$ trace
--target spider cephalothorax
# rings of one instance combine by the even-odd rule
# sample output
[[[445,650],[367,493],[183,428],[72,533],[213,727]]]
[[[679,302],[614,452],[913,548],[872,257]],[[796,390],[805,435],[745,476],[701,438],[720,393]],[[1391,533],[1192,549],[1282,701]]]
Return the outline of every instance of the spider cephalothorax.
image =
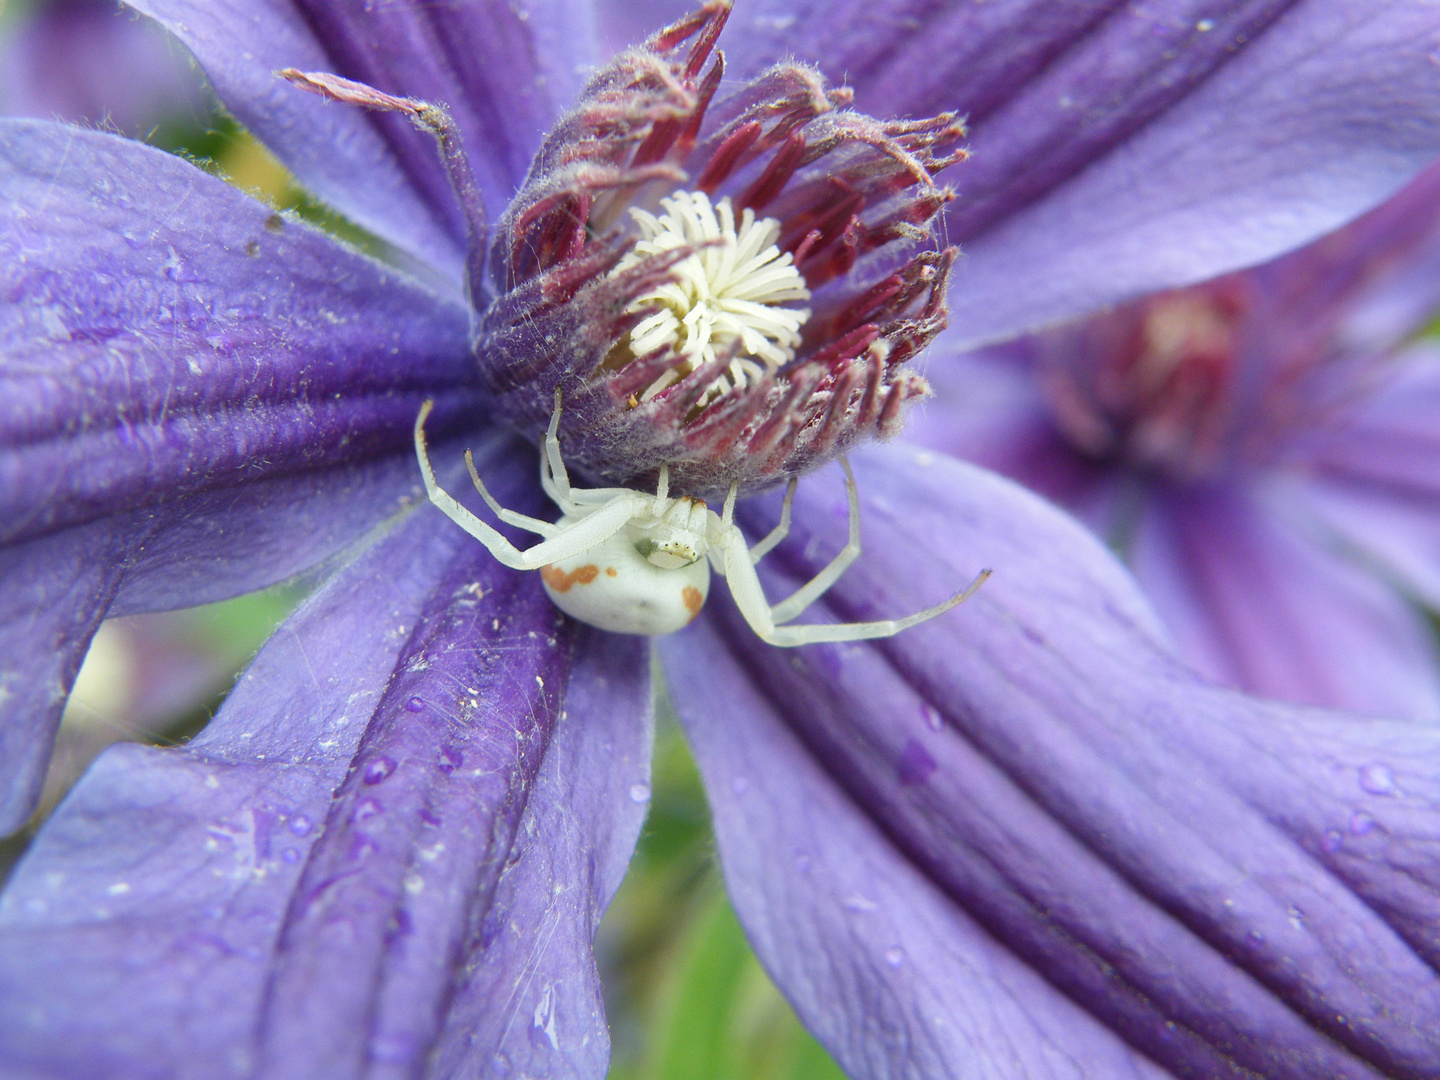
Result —
[[[502,563],[518,570],[539,570],[547,592],[559,608],[578,620],[612,632],[655,636],[679,631],[699,613],[708,595],[711,567],[725,579],[740,612],[758,636],[772,645],[785,646],[886,637],[943,613],[966,600],[991,573],[984,569],[963,591],[934,606],[904,618],[861,623],[783,625],[803,613],[830,588],[860,552],[858,499],[848,463],[842,457],[849,503],[849,537],[845,548],[814,578],[778,605],[768,603],[754,565],[787,535],[795,480],[787,488],[780,523],[753,548],[733,520],[737,486],[732,484],[720,515],[692,496],[669,497],[669,469],[663,465],[655,494],[624,488],[574,488],[570,483],[557,435],[562,412],[558,393],[540,457],[541,486],[563,513],[553,524],[502,508],[487,491],[467,450],[466,463],[478,493],[501,521],[544,537],[540,543],[521,551],[440,487],[430,462],[423,428],[433,403],[425,403],[413,428],[416,453],[431,501],[480,542]]]

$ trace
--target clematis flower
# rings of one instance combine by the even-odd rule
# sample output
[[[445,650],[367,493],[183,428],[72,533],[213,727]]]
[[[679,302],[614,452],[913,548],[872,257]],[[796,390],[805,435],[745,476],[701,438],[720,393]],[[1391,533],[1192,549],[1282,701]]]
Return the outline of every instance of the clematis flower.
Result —
[[[645,183],[691,183],[685,135],[713,68],[688,62],[723,5],[595,73],[593,11],[583,3],[459,4],[137,2],[188,45],[229,107],[312,189],[391,247],[380,264],[162,153],[115,137],[43,123],[6,122],[0,144],[5,211],[0,586],[0,769],[7,827],[28,814],[57,713],[94,627],[105,615],[198,604],[320,567],[327,579],[263,649],[207,729],[184,748],[116,747],[104,753],[46,824],[0,898],[0,1064],[21,1077],[602,1076],[609,1050],[589,941],[628,858],[648,800],[649,647],[559,616],[536,577],[507,570],[422,501],[409,436],[422,401],[433,398],[437,462],[468,446],[500,502],[539,513],[532,436],[568,359],[544,333],[582,344],[589,313],[632,335],[685,272],[626,275],[606,234],[548,223],[536,179],[575,199],[566,164],[617,148],[583,123],[606,93],[679,89],[676,106],[621,112],[638,147],[664,150]],[[696,480],[758,489],[849,444],[864,500],[866,553],[817,608],[819,619],[879,619],[924,606],[987,562],[998,574],[965,608],[887,641],[778,651],[758,642],[724,596],[657,650],[709,786],[728,889],[760,956],[810,1026],[852,1075],[1414,1077],[1440,1074],[1436,728],[1264,703],[1205,682],[1174,658],[1132,580],[1083,528],[1011,482],[913,446],[861,447],[886,426],[880,393],[914,397],[904,350],[937,329],[941,303],[975,342],[1226,269],[1307,240],[1390,194],[1440,150],[1432,61],[1440,25],[1426,4],[931,7],[871,2],[805,10],[757,3],[739,18],[724,75],[769,102],[771,61],[788,52],[849,75],[855,100],[892,143],[951,105],[970,111],[975,161],[959,165],[943,228],[969,252],[942,293],[923,221],[872,249],[913,291],[877,294],[887,318],[847,330],[814,289],[815,338],[768,337],[810,370],[798,393],[840,398],[829,444],[811,448],[787,411],[774,453],[749,462],[684,426],[737,390],[788,372],[733,370],[734,338],[708,355],[652,325],[701,393],[662,430]],[[566,414],[582,471],[644,477],[651,460],[604,455],[602,420],[621,448],[645,447],[667,391],[654,377],[608,411],[599,392]],[[767,559],[770,591],[811,576],[843,539],[844,496],[824,474],[801,481],[790,539]],[[847,221],[798,231],[844,249],[892,205],[863,196]],[[497,366],[496,349],[530,327],[534,370]],[[779,188],[801,180],[780,229],[806,209],[805,138]],[[824,284],[840,297],[871,296],[859,261]],[[757,536],[777,510],[762,498],[741,505]],[[327,102],[274,77],[282,69],[349,102]],[[645,374],[622,349],[600,380]],[[690,238],[646,260],[705,258]],[[627,192],[641,176],[609,174],[597,192]],[[804,126],[846,105],[823,94]],[[770,170],[794,129],[752,165]],[[545,243],[512,244],[517,221]],[[654,81],[616,79],[646,62]]]
[[[1212,678],[1253,691],[1304,702],[1429,719],[1440,717],[1440,673],[1434,631],[1417,606],[1440,607],[1436,421],[1440,390],[1440,353],[1421,333],[1440,307],[1440,170],[1432,168],[1389,203],[1334,234],[1264,266],[1139,300],[1098,317],[962,356],[936,349],[933,373],[940,400],[913,426],[912,437],[1012,476],[1067,506],[1123,552],[1189,660]]]

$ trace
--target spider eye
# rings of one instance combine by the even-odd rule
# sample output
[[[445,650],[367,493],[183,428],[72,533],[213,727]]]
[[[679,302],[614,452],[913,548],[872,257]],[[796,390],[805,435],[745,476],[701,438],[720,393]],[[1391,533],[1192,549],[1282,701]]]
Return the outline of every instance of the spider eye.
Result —
[[[662,569],[672,570],[691,565],[701,558],[705,551],[695,543],[673,535],[669,538],[658,542],[650,536],[642,536],[633,540],[633,545],[637,553],[651,564]]]
[[[645,557],[651,564],[664,569],[675,569],[692,564],[697,560],[698,556],[692,547],[676,542],[672,542],[660,546]]]

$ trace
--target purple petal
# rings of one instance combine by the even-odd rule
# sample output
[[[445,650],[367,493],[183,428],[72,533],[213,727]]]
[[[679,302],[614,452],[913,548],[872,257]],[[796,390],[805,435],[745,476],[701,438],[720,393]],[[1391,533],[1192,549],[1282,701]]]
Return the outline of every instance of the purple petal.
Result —
[[[1261,306],[1250,317],[1248,349],[1256,356],[1271,358],[1275,380],[1284,379],[1285,366],[1277,361],[1310,346],[1318,351],[1325,347],[1367,365],[1396,349],[1427,325],[1440,305],[1440,166],[1432,166],[1394,197],[1346,227],[1288,255],[1247,272],[1261,299]]]
[[[418,473],[411,459],[398,457],[366,465],[268,480],[239,489],[189,496],[166,505],[161,513],[142,509],[0,549],[0,794],[0,836],[15,831],[30,814],[39,795],[55,732],[76,672],[100,620],[111,615],[175,609],[225,599],[290,578],[339,551],[418,494]],[[451,446],[450,458],[458,461],[458,448]]]
[[[114,0],[50,0],[28,14],[0,48],[0,112],[11,115],[63,120],[115,128],[131,135],[144,135],[162,122],[178,120],[197,127],[209,122],[209,110],[202,97],[202,81],[180,50],[156,27],[136,19]]]
[[[1428,1076],[1440,1071],[1440,954],[1435,945],[1440,902],[1440,729],[1267,704],[1196,680],[1159,645],[1156,623],[1127,575],[1087,532],[1031,494],[976,469],[899,446],[868,452],[857,463],[869,548],[832,591],[826,613],[846,620],[901,615],[962,584],[984,560],[996,575],[964,608],[884,642],[782,651],[761,646],[722,597],[713,598],[713,622],[676,637],[666,667],[710,787],[731,894],[769,970],[854,1076],[961,1075],[985,1062],[989,1075],[1232,1076],[1243,1070],[1270,1078]],[[802,484],[794,538],[771,557],[793,571],[786,585],[813,572],[844,535],[839,485]]]
[[[456,988],[433,1058],[437,1075],[550,1076],[605,1077],[610,1046],[599,979],[589,953],[599,920],[626,871],[649,804],[650,704],[646,645],[639,639],[609,634],[578,628],[566,704],[517,833],[528,840],[516,844],[479,933],[484,951]]]
[[[72,531],[57,538],[47,538],[16,547],[0,548],[0,837],[14,832],[24,824],[38,801],[60,717],[76,675],[123,572],[120,564],[105,562],[107,535],[93,529]]]
[[[1440,719],[1440,659],[1432,630],[1423,616],[1362,563],[1315,532],[1296,527],[1297,514],[1287,493],[1276,489],[1267,496],[1240,489],[1155,491],[1134,536],[1129,559],[1138,579],[1191,660],[1211,677],[1254,693],[1313,704],[1420,719]]]
[[[273,78],[276,70],[329,71],[395,93],[443,104],[457,120],[494,219],[509,201],[546,129],[570,105],[596,52],[590,5],[576,0],[527,0],[523,3],[436,4],[412,0],[377,5],[359,0],[267,0],[261,5],[205,0],[134,0],[133,6],[158,20],[194,52],[229,108],[313,191],[361,224],[457,276],[465,232],[433,140],[398,118],[328,105]]]
[[[1037,1077],[1062,1076],[1055,1059],[1066,1061],[1076,1077],[1167,1077],[990,935],[897,847],[787,726],[762,688],[757,689],[728,655],[723,637],[708,626],[699,626],[684,649],[669,651],[671,678],[688,694],[704,695],[707,707],[680,706],[708,788],[728,890],[755,950],[806,1024],[853,1078],[954,1076]],[[694,668],[678,680],[673,669],[682,663]]]
[[[1383,485],[1349,483],[1343,480],[1313,479],[1293,495],[1334,536],[1371,559],[1403,589],[1431,608],[1440,608],[1440,518],[1434,496],[1386,489]]]
[[[0,353],[4,394],[0,402],[0,539],[11,541],[177,497],[409,449],[410,427],[422,399],[436,395],[451,415],[475,399],[466,310],[393,271],[344,248],[322,233],[287,219],[173,156],[115,137],[47,123],[6,122],[0,148],[0,179],[6,227],[0,240]]]
[[[1440,348],[1424,340],[1392,361],[1385,385],[1333,431],[1320,434],[1308,455],[1311,468],[1322,474],[1362,483],[1370,483],[1433,498],[1440,494],[1440,433],[1435,424],[1436,409],[1440,409]]]
[[[1440,350],[1423,341],[1392,360],[1388,384],[1347,421],[1318,438],[1295,495],[1328,530],[1373,559],[1407,589],[1432,607],[1440,608],[1440,450],[1440,434],[1434,422],[1440,408]]]
[[[117,1077],[414,1075],[433,1048],[470,1074],[503,1054],[539,1075],[603,1075],[606,1040],[588,940],[633,845],[643,808],[629,792],[648,778],[648,698],[644,644],[572,633],[532,578],[501,569],[479,546],[424,507],[332,578],[267,645],[209,728],[181,750],[121,746],[106,752],[42,831],[0,904],[0,1071]],[[529,469],[491,456],[480,467],[513,499]],[[490,1012],[479,1044],[466,1040],[481,998],[510,1008]]]
[[[1052,412],[1033,367],[1027,339],[967,352],[954,352],[947,333],[926,355],[924,374],[935,395],[911,408],[904,429],[907,441],[932,448],[1010,477],[1064,506],[1104,536],[1113,518],[1117,484],[1111,470],[1081,455],[1057,432]]]
[[[877,115],[919,115],[951,107],[971,117],[973,158],[948,174],[961,196],[948,216],[950,237],[964,246],[951,299],[951,323],[969,344],[1002,337],[1163,287],[1197,281],[1277,254],[1338,225],[1393,192],[1440,152],[1440,88],[1432,71],[1440,24],[1424,0],[1336,0],[1314,3],[1195,0],[1141,4],[1081,3],[967,4],[810,0],[758,0],[737,12],[725,47],[739,76],[791,53],[848,79],[860,108]]]

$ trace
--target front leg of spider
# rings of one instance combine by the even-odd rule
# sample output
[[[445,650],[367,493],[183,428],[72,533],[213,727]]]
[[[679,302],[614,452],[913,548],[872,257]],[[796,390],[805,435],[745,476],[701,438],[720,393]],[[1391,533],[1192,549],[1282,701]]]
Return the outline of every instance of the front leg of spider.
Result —
[[[820,573],[780,604],[770,606],[755,569],[756,557],[733,520],[734,489],[727,498],[723,516],[716,521],[715,545],[721,552],[719,560],[735,603],[756,635],[774,646],[791,647],[809,644],[884,638],[943,614],[967,600],[992,575],[989,569],[982,570],[965,589],[939,604],[900,619],[852,623],[783,626],[778,624],[797,617],[829,589],[860,553],[858,495],[847,459],[840,459],[845,472],[849,515],[849,538],[845,547]],[[789,487],[782,513],[782,525],[788,525],[789,504],[794,488]],[[769,543],[769,536],[757,549]]]
[[[414,431],[415,448],[429,499],[450,518],[483,544],[499,562],[514,569],[535,570],[593,548],[619,532],[637,512],[637,493],[625,491],[574,520],[564,518],[554,526],[505,510],[488,494],[469,461],[472,477],[486,502],[502,519],[513,525],[546,536],[540,543],[521,551],[492,527],[474,515],[439,485],[429,458],[424,427],[434,402],[426,400],[417,416]]]
[[[559,393],[541,456],[540,478],[543,489],[563,512],[555,525],[503,508],[486,489],[467,450],[464,460],[476,489],[499,520],[545,538],[522,551],[439,487],[430,461],[423,427],[434,403],[426,402],[417,417],[414,432],[416,452],[430,500],[509,568],[539,571],[547,593],[558,608],[580,621],[613,632],[652,636],[670,634],[691,622],[708,598],[711,562],[724,575],[739,609],[756,634],[773,645],[784,646],[884,637],[944,613],[969,597],[990,574],[984,570],[964,591],[942,603],[902,619],[857,623],[785,626],[828,590],[860,553],[858,497],[848,462],[844,461],[849,512],[849,538],[844,548],[819,574],[778,605],[768,604],[754,565],[787,534],[796,481],[788,484],[778,527],[751,548],[733,518],[737,488],[731,487],[720,516],[695,497],[670,497],[668,467],[662,465],[654,495],[622,488],[583,489],[571,486],[558,445]]]

